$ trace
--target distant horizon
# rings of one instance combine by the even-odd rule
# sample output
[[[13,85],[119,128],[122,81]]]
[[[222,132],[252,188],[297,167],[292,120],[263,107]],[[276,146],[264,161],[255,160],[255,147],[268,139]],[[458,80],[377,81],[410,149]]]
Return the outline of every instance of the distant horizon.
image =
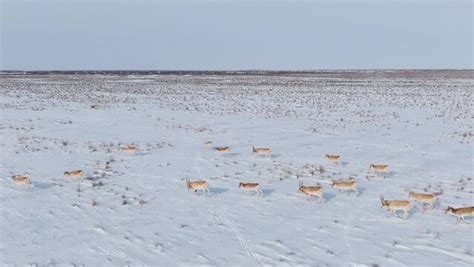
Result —
[[[328,69],[330,68],[325,69],[321,68],[322,69],[62,69],[40,69],[30,70],[12,69],[8,69],[0,70],[0,72],[97,72],[101,71],[102,72],[311,72],[334,71],[474,71],[474,68],[392,68],[366,68]]]

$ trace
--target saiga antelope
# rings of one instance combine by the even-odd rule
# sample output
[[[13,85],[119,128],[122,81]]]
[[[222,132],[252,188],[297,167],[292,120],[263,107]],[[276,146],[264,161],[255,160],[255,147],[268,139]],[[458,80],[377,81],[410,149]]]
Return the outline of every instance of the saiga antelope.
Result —
[[[211,141],[207,141],[203,144],[207,147],[212,147],[213,146],[213,142]]]
[[[446,214],[450,214],[456,216],[458,221],[460,221],[458,220],[464,221],[464,217],[473,217],[474,215],[474,207],[453,208],[449,206],[448,207],[445,211]]]
[[[27,189],[29,189],[29,184],[31,184],[31,180],[28,177],[20,175],[13,175],[11,178],[13,182],[17,185],[27,185]]]
[[[331,184],[332,187],[339,190],[340,191],[346,191],[349,195],[350,191],[354,191],[358,197],[359,193],[357,188],[358,186],[358,185],[357,181],[353,178],[348,179],[350,180],[344,181],[332,181]]]
[[[121,151],[127,154],[136,154],[138,150],[138,147],[130,145],[124,147],[123,148],[122,146]]]
[[[325,156],[327,160],[328,160],[336,164],[339,164],[341,159],[341,156],[339,155],[332,155],[326,154]]]
[[[208,184],[206,181],[202,180],[191,181],[188,179],[186,179],[186,184],[188,189],[190,189],[194,190],[195,194],[198,191],[206,191],[208,194],[209,192]]]
[[[81,178],[83,175],[85,173],[81,170],[75,170],[73,171],[68,171],[64,172],[64,176],[74,179]]]
[[[380,196],[381,204],[381,208],[388,208],[391,212],[391,216],[397,211],[402,210],[400,211],[404,211],[404,219],[407,220],[408,214],[408,212],[411,207],[410,201],[402,200],[385,200],[383,196],[383,195]]]
[[[409,192],[409,197],[413,199],[419,203],[424,210],[424,204],[428,204],[430,209],[432,209],[434,206],[435,201],[436,203],[436,195],[442,193],[442,190],[441,193],[426,194],[422,193]]]
[[[252,154],[259,156],[269,156],[271,154],[271,150],[270,148],[260,147],[261,148],[252,147]]]
[[[371,164],[369,168],[369,170],[378,174],[379,173],[389,173],[389,169],[388,165],[381,165]]]
[[[254,192],[263,196],[263,191],[261,189],[259,184],[257,183],[244,183],[240,182],[239,184],[239,188],[242,188],[248,192]]]
[[[318,196],[319,200],[318,199],[318,203],[320,203],[324,201],[323,189],[322,188],[319,184],[315,186],[304,186],[302,180],[299,184],[299,188],[298,190],[305,194],[308,198],[308,201],[311,197],[312,196]]]
[[[230,152],[231,148],[227,146],[222,146],[224,147],[217,147],[214,149],[218,152],[222,153],[226,153]]]

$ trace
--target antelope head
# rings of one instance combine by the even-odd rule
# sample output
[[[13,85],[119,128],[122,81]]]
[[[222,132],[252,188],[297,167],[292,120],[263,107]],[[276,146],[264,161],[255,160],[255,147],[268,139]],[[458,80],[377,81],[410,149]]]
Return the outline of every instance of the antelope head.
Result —
[[[301,181],[300,180],[299,185],[298,191],[302,191],[303,185],[303,181]]]
[[[380,195],[381,204],[381,208],[385,207],[387,204],[385,200],[384,199],[383,195]]]
[[[445,215],[446,214],[449,212],[453,212],[454,208],[453,208],[449,206],[448,207],[445,211]]]

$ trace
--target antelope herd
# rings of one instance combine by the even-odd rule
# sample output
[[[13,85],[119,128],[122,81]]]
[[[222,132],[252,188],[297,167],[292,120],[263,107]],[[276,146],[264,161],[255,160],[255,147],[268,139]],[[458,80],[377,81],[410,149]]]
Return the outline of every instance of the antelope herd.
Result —
[[[403,211],[405,220],[407,220],[409,212],[412,206],[410,200],[387,200],[380,194],[381,208],[385,208],[390,210],[390,216],[393,216],[398,211]],[[425,210],[425,203],[432,210],[437,199],[437,195],[444,193],[442,192],[429,194],[423,193],[409,192],[409,198],[419,203],[422,209]],[[314,196],[318,197],[318,203],[324,203],[324,193],[323,188],[319,183],[313,186],[305,186],[301,180],[297,191],[306,195],[309,201]],[[330,186],[335,189],[348,194],[352,191],[359,197],[358,184],[357,179],[351,178],[347,180],[331,181]],[[455,208],[448,206],[444,213],[453,215],[457,217],[458,221],[464,221],[465,217],[474,217],[474,207],[469,207]],[[197,180],[193,181],[185,179],[187,188],[193,190],[194,193],[203,192],[210,193],[208,181],[202,180]],[[259,183],[246,183],[240,182],[238,188],[242,189],[247,192],[252,192],[262,196],[264,195]],[[27,176],[19,175],[12,175],[11,180],[17,185],[26,185],[28,189],[31,181]],[[378,174],[382,173],[385,174],[389,173],[389,165],[381,165],[371,164],[368,170]],[[258,156],[271,156],[271,149],[263,147],[252,147],[252,154]],[[84,170],[73,170],[71,171],[65,171],[63,175],[73,180],[79,180],[84,174]],[[138,147],[130,145],[119,148],[123,153],[132,155],[137,153]],[[326,154],[325,157],[328,161],[338,164],[341,162],[341,156]],[[214,147],[214,150],[221,153],[227,153],[231,151],[231,148],[227,146]],[[207,147],[213,147],[213,141],[207,141],[203,144]]]

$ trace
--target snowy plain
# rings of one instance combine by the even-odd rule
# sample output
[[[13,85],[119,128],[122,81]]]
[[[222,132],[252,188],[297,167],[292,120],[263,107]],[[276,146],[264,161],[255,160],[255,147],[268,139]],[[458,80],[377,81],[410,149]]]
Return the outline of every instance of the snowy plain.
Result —
[[[169,266],[474,266],[474,219],[468,217],[463,224],[444,212],[447,206],[459,207],[474,206],[473,167],[473,112],[474,71],[381,71],[349,72],[284,73],[240,73],[119,75],[113,74],[18,74],[4,73],[0,75],[1,110],[0,133],[0,265]],[[381,208],[379,197],[382,193],[386,199],[408,199],[409,191],[430,193],[442,192],[434,209],[423,211],[414,202],[408,220],[396,216],[388,217],[389,211]],[[322,184],[326,201],[320,205],[297,191],[300,180],[307,185]],[[340,193],[330,187],[330,180],[357,178],[360,195]],[[185,178],[207,180],[210,187],[210,194],[195,194],[186,188]],[[264,196],[255,196],[238,189],[239,182],[259,182]],[[391,172],[386,177],[369,173],[369,164],[389,164]],[[27,175],[33,181],[29,188],[15,185],[9,177],[16,174]],[[70,181],[62,172],[81,168],[87,173],[81,181]],[[258,158],[251,153],[252,146],[272,148],[272,156]],[[231,146],[231,153],[221,154],[203,145],[209,140],[217,146]],[[140,151],[134,155],[123,154],[119,148],[126,145],[136,145]],[[326,161],[325,154],[340,154],[343,162],[338,165]]]

